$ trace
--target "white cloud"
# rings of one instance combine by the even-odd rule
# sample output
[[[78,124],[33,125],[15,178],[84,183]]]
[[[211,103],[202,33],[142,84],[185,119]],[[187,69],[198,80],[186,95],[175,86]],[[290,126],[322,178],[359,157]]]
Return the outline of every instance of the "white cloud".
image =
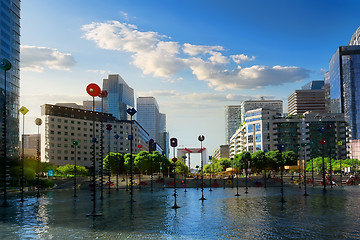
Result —
[[[69,71],[71,67],[75,65],[76,62],[71,54],[67,53],[62,53],[55,49],[44,47],[21,45],[21,70],[23,71],[44,72],[46,68],[60,70],[64,70]]]
[[[253,61],[255,60],[255,56],[250,57],[246,55],[242,54],[238,55],[231,55],[230,57],[235,63],[239,64],[243,62],[249,61]]]
[[[226,50],[221,46],[216,46],[194,45],[187,43],[182,45],[177,42],[165,40],[170,38],[154,32],[139,31],[136,26],[116,21],[109,21],[104,23],[91,23],[82,27],[86,39],[94,41],[98,47],[103,49],[123,51],[132,53],[133,65],[142,70],[143,74],[170,79],[177,73],[182,70],[190,69],[197,79],[208,83],[208,86],[216,90],[221,91],[228,89],[249,89],[260,88],[270,85],[280,85],[286,83],[302,80],[309,77],[308,70],[299,67],[287,66],[275,66],[273,67],[256,65],[246,68],[242,68],[238,65],[235,67],[226,65],[232,61],[237,64],[255,60],[254,56],[250,57],[243,54],[238,54],[226,56],[222,53]]]
[[[100,69],[88,69],[90,70],[86,70],[86,72],[95,73],[101,74],[104,75],[105,73],[109,73],[111,71],[108,71]]]
[[[180,95],[174,90],[157,90],[155,91],[139,92],[137,92],[137,95],[140,97],[157,96],[169,96],[171,97]]]

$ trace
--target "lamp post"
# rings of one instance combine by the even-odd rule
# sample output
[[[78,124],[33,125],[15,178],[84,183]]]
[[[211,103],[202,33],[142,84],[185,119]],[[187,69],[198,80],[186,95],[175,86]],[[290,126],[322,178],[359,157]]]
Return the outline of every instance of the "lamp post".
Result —
[[[196,165],[197,173],[197,178],[196,176],[197,183],[196,187],[197,185],[197,190],[199,190],[199,177],[198,179],[199,173],[199,167],[200,166]]]
[[[156,150],[156,144],[154,140],[155,139],[150,139],[149,142],[149,153],[152,154],[152,152]],[[151,179],[151,193],[153,190],[153,168],[152,155],[150,155],[150,163]]]
[[[133,159],[132,150],[133,134],[132,130],[133,122],[133,117],[134,115],[137,111],[133,108],[128,108],[127,111],[131,118],[130,125],[130,135],[128,136],[128,140],[130,140],[130,193],[131,197],[130,202],[132,203],[136,201],[133,198],[133,183],[134,185],[133,178]]]
[[[100,199],[103,199],[103,195],[104,177],[103,162],[104,156],[103,151],[104,153],[104,144],[103,146],[104,136],[103,122],[104,120],[103,114],[104,104],[103,106],[104,98],[106,98],[108,94],[109,93],[105,90],[102,90],[99,95],[99,96],[101,99],[101,110],[102,112],[100,120],[100,161],[99,165],[100,179]]]
[[[304,196],[308,196],[307,189],[307,179],[306,170],[307,166],[306,155],[306,145],[307,147],[308,143],[301,143],[301,145],[303,148],[304,165]]]
[[[8,170],[7,149],[7,144],[6,146],[7,140],[7,88],[6,90],[7,82],[7,78],[6,80],[7,75],[7,71],[11,69],[12,65],[11,64],[7,59],[3,58],[0,63],[0,68],[5,71],[4,72],[4,89],[3,116],[3,122],[2,120],[3,128],[2,130],[3,140],[2,150],[3,154],[3,164],[2,162],[3,168],[3,181],[4,197],[4,201],[2,205],[0,206],[4,207],[8,207],[10,206],[7,202],[7,187],[8,183],[7,178],[8,174]]]
[[[246,185],[246,191],[245,192],[247,195],[248,191],[248,160],[249,159],[245,158],[245,164],[246,162],[245,167],[245,173],[246,177],[245,181]]]
[[[236,173],[237,177],[236,175],[237,179],[237,184],[236,189],[237,187],[237,194],[236,192],[235,196],[238,196],[236,197],[240,196],[238,189],[239,189],[238,174],[239,176],[238,169],[239,166],[238,165],[236,169]],[[234,167],[235,165],[235,160],[234,162]]]
[[[210,165],[211,163],[210,168],[210,183],[209,187],[210,187],[209,191],[212,191],[212,174],[211,176],[212,172],[212,168],[211,170],[212,162],[212,156],[209,156],[209,160],[211,161]]]
[[[117,156],[116,161],[116,191],[120,190],[119,189],[119,163],[120,165],[119,161],[120,163],[118,152],[118,142],[117,140],[119,139],[119,135],[117,134],[115,134],[114,137],[116,141],[116,152]]]
[[[180,208],[177,204],[176,199],[177,199],[176,186],[176,164],[177,158],[175,156],[175,149],[177,146],[177,139],[175,138],[171,138],[170,140],[170,144],[172,148],[173,146],[174,155],[172,156],[174,156],[172,160],[174,163],[174,197],[175,201],[173,207],[171,208],[175,209]]]
[[[325,170],[325,165],[324,152],[325,144],[327,143],[326,139],[322,139],[321,141],[320,139],[320,142],[322,146],[322,162],[323,174],[322,172],[323,178],[323,192],[326,192],[326,185]]]
[[[186,183],[186,174],[184,174],[184,182],[185,186],[184,184],[185,188],[184,192],[187,192],[186,186],[187,188]],[[185,156],[186,155],[182,156],[184,164],[185,166],[185,162],[187,157]]]
[[[25,119],[25,114],[29,111],[26,107],[22,106],[19,110],[19,112],[23,114],[23,124],[22,143],[21,164],[21,191],[20,189],[21,195],[21,202],[24,202],[24,129],[25,123],[24,125]]]
[[[202,197],[198,200],[202,200],[203,201],[207,199],[205,198],[203,193],[204,189],[204,185],[203,172],[203,151],[202,142],[204,141],[205,137],[202,135],[201,134],[198,138],[199,142],[200,140],[201,148],[201,187]]]
[[[298,163],[299,163],[298,172],[298,179],[299,183],[297,184],[299,184],[299,188],[301,188],[301,173],[300,175],[301,171],[301,161],[299,158]],[[298,145],[297,149],[297,153],[301,151],[301,149]]]
[[[112,129],[112,125],[111,124],[107,124],[106,127],[107,132],[108,130],[108,194],[112,193],[111,192],[111,138],[110,134]]]
[[[42,120],[40,118],[36,118],[35,120],[35,124],[38,126],[38,130],[37,147],[37,196],[39,199],[40,195],[40,125],[42,124]]]
[[[74,160],[74,185],[73,183],[74,187],[74,198],[78,197],[77,196],[76,193],[77,187],[77,183],[76,179],[77,175],[77,155],[76,153],[77,149],[78,141],[74,141],[76,140],[72,141],[72,145],[74,146],[74,155],[75,153]]]
[[[284,197],[284,192],[283,175],[284,167],[284,163],[282,155],[282,152],[285,148],[286,147],[285,144],[278,144],[277,147],[278,151],[279,149],[281,160],[281,198],[280,202],[284,203],[285,202]]]
[[[92,137],[92,167],[93,169],[91,182],[92,188],[91,187],[92,192],[92,196],[93,208],[91,213],[86,215],[89,216],[95,217],[98,216],[102,216],[102,214],[96,212],[96,153],[95,142],[96,144],[95,125],[95,97],[99,96],[101,92],[100,88],[97,84],[93,83],[92,83],[87,86],[86,90],[89,95],[93,98],[93,110]]]

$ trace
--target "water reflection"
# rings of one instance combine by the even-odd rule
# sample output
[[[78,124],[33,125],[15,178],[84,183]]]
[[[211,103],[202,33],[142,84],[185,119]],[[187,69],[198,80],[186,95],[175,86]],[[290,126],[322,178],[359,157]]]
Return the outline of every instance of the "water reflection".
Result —
[[[77,200],[73,199],[72,191],[63,191],[49,192],[38,198],[29,196],[23,204],[15,198],[9,200],[13,207],[0,208],[0,239],[96,239],[120,239],[124,238],[149,239],[284,239],[292,238],[299,239],[360,239],[360,229],[358,200],[360,196],[360,187],[354,187],[335,188],[323,194],[320,188],[309,189],[309,196],[304,197],[302,192],[297,188],[286,189],[285,204],[280,203],[281,196],[278,188],[253,188],[249,194],[243,194],[239,197],[234,197],[235,189],[216,189],[208,195],[206,201],[199,201],[199,191],[190,188],[186,193],[180,192],[178,198],[178,205],[182,207],[176,210],[171,208],[173,201],[172,189],[149,191],[135,191],[137,201],[133,204],[129,203],[129,193],[125,191],[115,191],[110,195],[106,195],[103,200],[99,202],[99,210],[103,213],[103,217],[85,217],[91,211],[90,192],[80,190]]]

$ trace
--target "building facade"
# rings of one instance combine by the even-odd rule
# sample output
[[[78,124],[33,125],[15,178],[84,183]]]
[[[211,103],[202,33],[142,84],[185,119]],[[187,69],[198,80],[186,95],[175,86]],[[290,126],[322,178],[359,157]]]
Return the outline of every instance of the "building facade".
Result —
[[[213,157],[215,159],[225,158],[229,158],[230,157],[229,152],[229,145],[220,145],[220,147],[216,150],[215,151]]]
[[[1,4],[0,19],[1,19],[0,30],[0,59],[6,58],[12,65],[12,68],[6,72],[6,103],[7,115],[6,119],[7,123],[6,144],[6,153],[7,157],[18,157],[19,147],[19,121],[18,117],[19,103],[20,73],[20,0],[0,0]],[[4,95],[0,93],[0,119],[3,119],[4,107],[5,100]],[[0,76],[0,89],[3,94],[5,88],[5,74],[1,69]],[[3,132],[3,125],[0,123],[0,131]]]
[[[241,123],[241,106],[239,105],[235,105],[231,106],[225,106],[225,142],[229,144],[230,140],[231,137],[236,131],[239,127]]]
[[[102,89],[107,91],[108,93],[107,97],[104,98],[104,109],[115,117],[120,120],[129,120],[129,116],[126,111],[129,108],[134,107],[134,92],[133,88],[129,87],[128,85],[120,75],[116,74],[110,74],[107,79],[103,79],[103,87]]]
[[[329,78],[325,83],[328,93],[326,94],[330,112],[335,113],[344,113],[346,121],[348,122],[351,130],[351,142],[354,144],[352,148],[352,157],[360,159],[360,150],[355,147],[360,140],[360,45],[355,45],[351,46],[343,46],[339,47],[331,59],[329,65]]]
[[[326,113],[327,111],[325,105],[325,91],[324,89],[321,89],[317,90],[297,90],[293,91],[291,95],[288,98],[288,114],[291,115],[295,115],[302,114],[308,111],[318,113]]]
[[[264,100],[263,98],[260,100],[251,100],[243,101],[241,104],[241,122],[242,124],[245,120],[245,116],[247,111],[256,109],[260,108],[264,108],[272,110],[274,110],[277,112],[283,113],[283,101],[281,100]]]
[[[99,159],[100,149],[99,138],[100,140],[100,130],[101,120],[103,120],[104,128],[104,156],[106,156],[110,145],[110,152],[130,153],[130,140],[127,140],[131,130],[131,121],[127,120],[118,120],[110,114],[105,113],[88,111],[84,110],[53,105],[46,104],[41,107],[41,118],[44,122],[41,126],[41,161],[50,163],[59,166],[69,164],[74,164],[75,156],[75,149],[72,143],[75,139],[79,143],[76,150],[77,164],[88,167],[92,166],[92,150],[93,128],[93,113],[95,113],[95,128],[96,148],[95,154],[97,159]],[[149,135],[141,126],[138,122],[133,121],[133,142],[132,151],[135,154],[141,151],[148,151],[148,147]],[[107,131],[105,125],[112,124],[112,131]],[[119,135],[119,139],[115,139],[115,135]]]
[[[150,138],[155,140],[155,142],[159,143],[161,142],[160,135],[160,125],[163,131],[164,127],[164,122],[163,120],[161,124],[160,122],[160,115],[158,103],[154,97],[138,97],[137,100],[137,109],[136,118],[139,123],[146,129],[149,134]]]

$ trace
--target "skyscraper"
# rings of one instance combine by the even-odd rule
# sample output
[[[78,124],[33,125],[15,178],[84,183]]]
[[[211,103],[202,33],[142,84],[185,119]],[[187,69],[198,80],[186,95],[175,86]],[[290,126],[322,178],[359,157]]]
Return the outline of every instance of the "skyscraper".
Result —
[[[256,109],[260,108],[264,108],[277,111],[278,112],[283,113],[283,101],[281,100],[266,100],[262,98],[259,100],[251,100],[243,101],[241,104],[241,122],[243,123],[245,120],[247,111]]]
[[[125,120],[129,118],[126,111],[128,107],[134,107],[134,92],[133,88],[129,87],[127,83],[122,79],[120,75],[116,74],[110,74],[107,79],[103,79],[103,90],[106,90],[108,92],[108,96],[104,100],[104,109],[107,109],[107,112],[110,113],[118,119],[121,120]]]
[[[137,110],[136,119],[144,128],[149,134],[149,137],[159,144],[161,144],[162,140],[160,136],[162,132],[166,131],[166,121],[165,114],[161,114],[159,111],[159,107],[157,102],[154,97],[137,97]],[[166,146],[162,146],[163,148]]]
[[[321,88],[324,84],[324,81],[312,81],[302,87],[302,90],[294,90],[288,98],[288,113],[292,115],[302,114],[307,111],[317,113],[326,113],[325,102],[325,90]]]
[[[225,106],[225,139],[226,143],[229,143],[229,141],[232,136],[236,131],[239,127],[241,123],[241,106],[239,105],[235,105],[231,106]]]
[[[0,30],[0,59],[5,58],[12,64],[12,68],[7,73],[6,83],[7,119],[7,126],[12,126],[7,128],[6,140],[7,142],[7,157],[18,156],[19,142],[19,123],[18,119],[19,101],[19,90],[20,84],[19,73],[20,51],[20,0],[0,0],[1,4],[0,19],[1,19]],[[5,82],[5,76],[3,71],[0,71],[0,92],[4,92]],[[0,94],[0,119],[2,119],[3,110],[3,106],[5,99],[3,94]],[[2,124],[1,126],[1,133],[2,131]]]
[[[344,113],[346,121],[348,122],[351,130],[351,145],[352,157],[356,158],[360,158],[360,79],[360,45],[354,45],[359,43],[360,30],[358,29],[352,37],[349,44],[350,46],[340,46],[332,57],[329,64],[329,77],[325,83],[328,92],[326,94],[330,112],[335,113]]]

